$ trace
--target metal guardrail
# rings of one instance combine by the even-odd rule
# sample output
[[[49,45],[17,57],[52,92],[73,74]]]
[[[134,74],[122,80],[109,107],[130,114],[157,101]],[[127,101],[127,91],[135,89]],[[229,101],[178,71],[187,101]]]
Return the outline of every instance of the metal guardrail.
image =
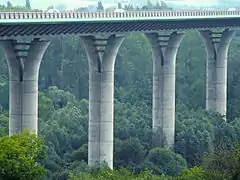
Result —
[[[90,12],[63,12],[59,13],[37,12],[0,12],[0,20],[3,19],[7,20],[8,19],[65,19],[63,18],[80,19],[103,18],[107,18],[111,19],[118,18],[145,18],[143,17],[149,18],[154,17],[152,18],[161,17],[194,17],[198,16],[202,17],[213,16],[240,16],[240,11],[188,11],[184,10],[186,11],[137,11],[115,12],[94,12],[96,13]]]

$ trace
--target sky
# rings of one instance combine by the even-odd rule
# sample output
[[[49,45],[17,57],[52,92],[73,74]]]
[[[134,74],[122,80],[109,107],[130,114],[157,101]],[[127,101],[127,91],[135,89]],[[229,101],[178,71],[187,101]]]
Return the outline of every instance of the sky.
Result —
[[[56,4],[54,5],[61,4],[68,4],[69,7],[84,6],[92,4],[94,5],[96,4],[97,6],[97,1],[99,0],[61,0],[30,0],[32,8],[41,9],[45,9],[50,6]],[[173,2],[176,4],[183,4],[181,5],[187,4],[191,6],[194,5],[196,6],[209,5],[216,3],[219,0],[164,0],[167,2]],[[25,0],[10,0],[10,2],[14,5],[19,5],[24,6],[25,4]],[[0,4],[7,4],[7,1],[9,0],[0,0]],[[110,3],[114,1],[112,0],[102,0],[103,4],[106,2]],[[138,0],[139,2],[143,2],[143,1],[147,3],[147,0]],[[156,1],[157,3],[157,0],[151,0],[152,2]],[[136,2],[136,0],[133,1]]]
[[[174,2],[176,4],[184,4],[182,5],[186,4],[191,6],[192,5],[198,6],[207,5],[213,5],[217,3],[219,1],[217,0],[164,0],[168,3]]]
[[[35,9],[35,8],[40,9],[45,9],[50,6],[52,5],[63,4],[67,4],[71,7],[72,5],[73,7],[79,4],[79,6],[87,4],[97,4],[97,1],[89,0],[57,0],[30,0],[31,6],[31,7]],[[25,0],[10,0],[11,3],[15,6],[15,5],[19,5],[24,6],[25,4]],[[0,4],[7,4],[7,1],[9,0],[0,0]]]

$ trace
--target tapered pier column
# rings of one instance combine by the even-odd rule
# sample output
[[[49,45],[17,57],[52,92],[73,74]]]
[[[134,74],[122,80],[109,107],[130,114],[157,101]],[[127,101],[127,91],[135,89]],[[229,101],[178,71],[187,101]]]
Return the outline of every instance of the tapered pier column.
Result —
[[[183,33],[174,32],[170,35],[161,35],[157,33],[145,34],[151,46],[152,51],[153,65],[153,105],[152,116],[153,120],[152,125],[154,135],[153,142],[157,148],[158,147],[172,148],[174,144],[175,128],[175,68],[177,51],[181,41],[183,37]]]
[[[98,164],[107,163],[110,168],[113,168],[113,141],[114,133],[113,135],[114,124],[113,120],[114,116],[114,73],[115,59],[119,48],[124,38],[120,36],[119,37],[113,36],[104,39],[102,38],[97,39],[97,38],[92,36],[90,37],[82,37],[83,43],[85,48],[89,63],[89,119],[88,152],[88,164],[91,165]]]
[[[23,43],[12,40],[4,40],[0,42],[4,50],[8,65],[9,71],[9,83],[10,87],[9,94],[10,98],[9,117],[9,134],[10,136],[16,133],[22,132],[25,128],[31,131],[29,132],[35,132],[37,135],[38,127],[38,77],[40,64],[44,53],[48,46],[50,42],[48,41],[40,41],[39,39],[35,39],[29,43]]]
[[[235,31],[226,30],[221,33],[217,32],[213,32],[209,30],[200,31],[201,36],[203,37],[207,54],[206,73],[206,110],[211,110],[217,112],[226,118],[227,100],[227,58],[228,50],[231,40],[235,33]]]

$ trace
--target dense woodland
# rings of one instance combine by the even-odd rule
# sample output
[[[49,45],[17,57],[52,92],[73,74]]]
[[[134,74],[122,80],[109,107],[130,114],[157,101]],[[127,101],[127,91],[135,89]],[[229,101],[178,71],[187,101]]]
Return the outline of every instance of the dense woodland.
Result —
[[[174,152],[166,149],[152,147],[151,113],[152,99],[152,61],[150,48],[143,34],[134,34],[128,35],[121,46],[117,56],[115,67],[115,110],[114,117],[115,129],[114,166],[116,170],[112,171],[107,169],[100,170],[96,167],[90,168],[86,165],[87,161],[88,123],[88,61],[80,37],[57,37],[51,38],[51,44],[47,50],[41,65],[39,81],[39,138],[33,137],[26,134],[17,135],[11,138],[7,137],[8,131],[8,110],[9,104],[8,95],[8,69],[2,48],[0,52],[0,125],[0,148],[0,179],[18,179],[23,180],[28,179],[35,180],[45,174],[43,180],[112,179],[149,179],[167,179],[174,176],[178,179],[215,179],[238,178],[240,166],[240,149],[237,145],[240,141],[240,76],[239,47],[240,41],[235,37],[232,42],[229,50],[228,67],[228,119],[227,123],[217,113],[205,111],[205,72],[206,54],[202,40],[196,31],[187,31],[184,39],[181,44],[177,57],[176,76],[176,132]],[[21,158],[21,162],[27,161],[26,166],[33,167],[34,161],[25,154],[34,155],[34,160],[42,163],[37,167],[38,173],[28,173],[34,170],[17,165],[13,167],[11,159]],[[33,151],[30,147],[39,147],[39,152]],[[6,151],[11,152],[7,156],[3,156]],[[28,136],[33,139],[30,145]]]

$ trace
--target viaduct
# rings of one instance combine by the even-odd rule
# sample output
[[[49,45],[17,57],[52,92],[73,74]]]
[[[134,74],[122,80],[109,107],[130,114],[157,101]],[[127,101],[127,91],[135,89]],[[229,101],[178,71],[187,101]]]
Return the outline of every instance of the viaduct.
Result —
[[[114,95],[114,71],[115,59],[119,48],[126,35],[130,33],[144,33],[151,47],[153,62],[153,94],[152,127],[154,132],[161,132],[162,137],[158,136],[158,141],[156,144],[170,149],[174,144],[175,122],[175,67],[178,48],[184,35],[184,31],[190,29],[194,29],[198,30],[204,40],[207,54],[206,77],[206,109],[215,111],[226,117],[227,66],[227,55],[230,42],[236,31],[240,25],[240,11],[134,11],[132,12],[117,12],[77,13],[73,12],[57,13],[27,12],[0,12],[0,42],[4,50],[8,65],[9,71],[10,98],[9,117],[9,136],[22,131],[26,128],[37,133],[38,127],[38,80],[39,70],[42,58],[50,42],[47,40],[42,40],[50,36],[65,35],[76,35],[81,37],[87,55],[89,66],[89,113],[88,146],[88,164],[91,165],[106,162],[110,168],[113,168],[113,139]],[[19,41],[19,37],[29,37],[33,40],[28,42]],[[164,143],[160,142],[160,138],[164,138]]]

